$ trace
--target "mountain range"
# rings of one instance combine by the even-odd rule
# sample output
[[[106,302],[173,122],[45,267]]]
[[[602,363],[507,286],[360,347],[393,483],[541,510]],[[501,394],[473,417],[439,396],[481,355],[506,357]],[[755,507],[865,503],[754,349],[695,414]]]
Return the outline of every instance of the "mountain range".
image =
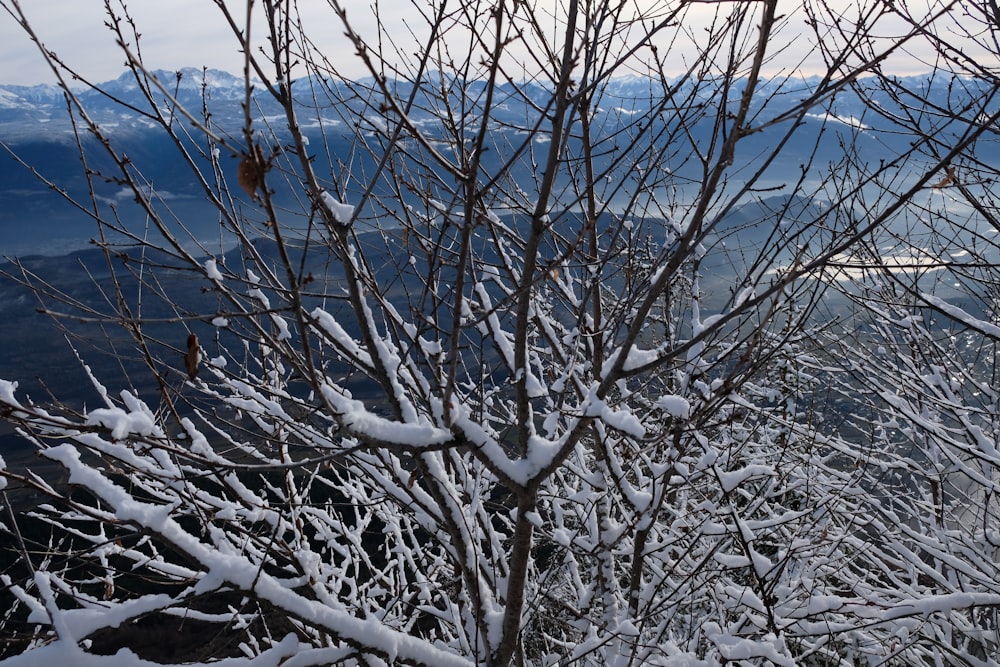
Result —
[[[94,233],[94,223],[82,212],[60,200],[38,174],[76,197],[85,197],[88,191],[79,160],[80,150],[63,91],[52,85],[20,86],[0,85],[0,216],[0,256],[40,254],[57,255],[84,247]],[[184,219],[194,221],[195,231],[211,235],[214,218],[170,139],[148,115],[153,106],[168,117],[174,112],[174,100],[207,121],[215,132],[240,145],[247,89],[243,78],[215,70],[186,69],[153,73],[173,99],[154,86],[140,86],[131,73],[77,93],[91,120],[103,127]],[[893,117],[914,100],[872,89],[867,101],[849,87],[818,105],[801,119],[796,141],[769,167],[761,186],[795,183],[802,163],[811,157],[814,164],[833,164],[842,156],[845,137],[853,143],[859,160],[876,163],[886,155],[904,151],[911,138],[894,130]],[[323,145],[334,155],[349,154],[357,133],[375,133],[383,122],[382,95],[371,82],[350,83],[306,78],[292,85],[296,96],[313,115],[299,119],[311,145]],[[633,76],[607,81],[592,121],[600,136],[611,137],[632,123],[674,123],[669,104],[714,105],[714,86],[691,79],[662,82],[647,77]],[[753,165],[756,157],[774,145],[788,124],[767,127],[767,123],[810,98],[821,83],[816,77],[765,82],[759,87],[751,119],[765,129],[748,136],[741,145],[733,173]],[[491,132],[513,132],[538,120],[551,96],[551,87],[535,83],[500,85],[491,118]],[[954,106],[957,98],[974,99],[978,92],[975,82],[940,76],[900,79],[900,90],[921,90],[929,108]],[[407,118],[432,135],[439,126],[434,99],[408,84],[394,83],[397,98],[415,100]],[[255,117],[274,124],[281,138],[280,109],[260,83],[249,94]],[[440,74],[428,76],[428,86],[476,101],[483,82],[459,82]],[[707,145],[712,131],[710,113],[687,129],[693,142]],[[121,201],[124,191],[113,183],[97,183],[99,197],[110,202]],[[944,122],[937,129],[942,141],[963,128]],[[210,147],[194,130],[190,146],[208,154]],[[688,164],[677,168],[677,177],[698,178]],[[91,138],[81,140],[90,160],[95,159]],[[522,164],[516,177],[530,177],[530,165]],[[340,99],[337,105],[312,103],[314,99]],[[186,130],[191,121],[180,116],[174,120]],[[97,158],[89,167],[99,170],[107,166]],[[348,125],[346,118],[363,118],[362,124]],[[320,87],[326,91],[322,98],[312,96]]]

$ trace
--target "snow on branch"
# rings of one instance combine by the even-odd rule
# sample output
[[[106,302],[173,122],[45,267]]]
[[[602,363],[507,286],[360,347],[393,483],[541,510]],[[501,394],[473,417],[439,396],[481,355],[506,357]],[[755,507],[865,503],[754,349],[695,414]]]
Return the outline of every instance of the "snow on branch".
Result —
[[[351,225],[355,214],[355,206],[340,202],[325,190],[320,193],[321,201],[335,223],[341,226],[346,227]]]
[[[204,543],[184,529],[173,516],[172,506],[152,504],[136,500],[129,492],[83,462],[78,451],[70,445],[60,445],[48,450],[49,457],[61,463],[68,470],[70,483],[83,485],[110,506],[119,520],[164,537],[175,547],[200,564],[203,571],[193,592],[205,594],[231,584],[246,592],[252,591],[265,600],[295,617],[305,619],[346,640],[371,652],[388,656],[390,661],[398,660],[449,667],[469,667],[475,663],[465,658],[435,647],[426,641],[383,625],[376,616],[362,619],[294,591],[283,581],[262,569],[260,563],[250,560],[247,553],[227,552]],[[146,603],[156,601],[165,607],[171,602],[168,596],[145,598]],[[81,620],[92,618],[85,614]],[[76,637],[71,628],[69,636]]]
[[[927,304],[951,318],[991,338],[1000,340],[1000,326],[985,321],[977,318],[968,313],[960,307],[953,305],[940,298],[928,293],[921,293],[920,296]]]
[[[436,427],[426,420],[415,423],[407,423],[395,421],[379,416],[366,409],[363,403],[344,395],[340,389],[327,384],[322,387],[323,395],[337,415],[340,423],[349,433],[358,438],[376,445],[388,445],[416,449],[441,446],[454,439],[450,431]]]

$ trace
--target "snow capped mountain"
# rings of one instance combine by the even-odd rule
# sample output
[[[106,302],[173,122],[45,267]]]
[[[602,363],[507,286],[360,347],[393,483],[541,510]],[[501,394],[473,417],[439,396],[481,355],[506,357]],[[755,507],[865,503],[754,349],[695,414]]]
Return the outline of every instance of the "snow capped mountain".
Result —
[[[67,104],[62,91],[54,85],[21,86],[0,85],[0,139],[20,141],[43,138],[52,128],[40,129],[38,122],[53,123],[68,130],[70,123],[66,114]],[[79,97],[95,120],[101,124],[115,123],[135,124],[142,119],[139,113],[123,113],[122,102],[139,110],[151,109],[151,100],[164,109],[170,108],[171,101],[151,82],[140,83],[129,71],[114,80],[102,83],[93,88],[78,87]],[[243,98],[245,89],[242,78],[221,71],[186,68],[176,72],[160,71],[151,73],[158,79],[177,101],[195,110],[201,110],[203,93],[207,93],[208,99],[221,108],[232,106]]]
[[[206,107],[217,123],[242,123],[243,115],[240,105],[246,98],[244,78],[220,70],[186,68],[176,71],[160,70],[150,73],[160,84],[138,79],[130,72],[91,88],[81,88],[78,96],[99,123],[126,123],[142,116],[137,111],[152,110],[152,104],[167,112],[175,100],[196,114]],[[690,105],[721,100],[718,86],[688,77],[664,81],[634,73],[601,83],[597,112],[613,125],[655,109],[660,105]],[[66,104],[62,92],[52,85],[18,86],[0,84],[0,138],[7,140],[42,135],[37,124],[39,120],[69,124],[65,117]],[[542,113],[554,87],[543,82],[526,82],[516,85],[509,83],[498,86],[501,97],[496,113],[498,124],[522,123]],[[776,117],[809,97],[820,83],[819,78],[761,81],[755,99],[767,116]],[[378,108],[381,92],[372,80],[349,83],[338,81],[309,81],[304,79],[294,84],[296,96],[308,104],[312,84],[329,88],[347,104],[355,108]],[[424,81],[425,96],[418,91],[411,113],[414,119],[434,119],[433,97],[443,89],[456,96],[463,92],[476,101],[485,86],[481,81],[460,82],[444,74],[429,74]],[[950,78],[924,76],[901,79],[906,88],[921,90],[933,104],[958,95],[973,97],[979,93]],[[829,118],[856,119],[863,123],[865,103],[847,88],[828,101]],[[888,115],[911,100],[879,94],[874,97]],[[255,102],[265,114],[277,107],[260,85],[252,94]],[[410,97],[413,85],[402,81],[388,84],[400,100]],[[729,100],[736,103],[742,87],[739,81],[729,89]],[[122,109],[121,102],[137,110],[131,119]],[[808,118],[820,119],[822,114],[814,114]]]
[[[219,70],[190,68],[184,68],[175,72],[164,70],[157,70],[150,73],[169,88],[178,90],[181,94],[200,93],[203,86],[207,86],[215,96],[226,97],[227,93],[236,93],[231,97],[242,96],[244,88],[242,78]],[[27,104],[39,106],[49,106],[63,104],[63,91],[55,85],[43,84],[28,86],[0,84],[0,97],[14,101],[19,105]],[[95,89],[79,86],[73,87],[79,92],[81,99],[91,99],[103,96],[117,96],[134,101],[140,101],[141,87],[132,72],[126,71],[113,80],[97,84]]]
[[[8,86],[0,87],[0,110],[15,109],[29,109],[44,104],[46,100],[55,98],[54,90],[49,86],[34,86],[36,87]]]
[[[0,96],[2,108],[18,108],[44,106],[49,106],[61,102],[63,97],[60,89],[53,85],[45,84],[39,84],[34,86],[0,85]]]

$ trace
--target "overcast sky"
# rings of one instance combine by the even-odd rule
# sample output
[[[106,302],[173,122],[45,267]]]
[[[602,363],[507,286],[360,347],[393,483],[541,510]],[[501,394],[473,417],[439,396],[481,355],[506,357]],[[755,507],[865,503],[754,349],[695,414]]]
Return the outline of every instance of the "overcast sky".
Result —
[[[207,66],[237,73],[242,70],[242,58],[213,0],[131,0],[126,3],[142,34],[143,53],[147,67],[169,69]],[[28,17],[45,44],[95,82],[116,78],[124,70],[124,59],[104,24],[103,0],[20,0]],[[37,49],[5,11],[0,16],[0,84],[31,84],[52,81],[52,77],[42,62]],[[299,4],[314,39],[323,40],[321,46],[328,55],[343,53],[345,58],[337,62],[347,75],[360,74],[360,66],[350,66],[354,59],[325,0],[300,0]],[[352,23],[363,34],[370,34],[374,20],[370,8],[371,0],[345,0]],[[392,34],[406,34],[402,21],[408,16],[412,19],[414,10],[406,0],[382,3],[393,8],[382,20],[395,23]],[[808,49],[811,36],[802,34],[782,56],[790,63],[797,63]],[[906,74],[930,69],[916,58],[906,62],[896,61],[897,73]],[[717,7],[710,3],[693,4],[694,12],[709,13]],[[788,35],[803,25],[803,19],[799,17],[789,23]],[[242,8],[243,0],[233,0],[232,6]],[[787,11],[801,5],[789,0]],[[909,7],[925,0],[910,0]]]
[[[141,45],[148,67],[171,69],[207,66],[237,73],[242,70],[242,60],[228,27],[212,0],[132,0],[126,3],[142,35]],[[88,76],[100,81],[116,78],[124,69],[124,57],[114,44],[113,36],[103,23],[107,20],[102,0],[21,0],[22,7],[42,40],[48,47]],[[42,62],[38,51],[11,17],[5,11],[0,17],[0,84],[28,84],[52,81],[52,77]],[[331,22],[330,48],[340,46],[342,32],[327,18],[325,22],[318,16],[330,13],[317,11],[316,23]],[[348,0],[348,5],[359,5],[356,13],[359,21],[368,15],[368,0]],[[317,10],[326,6],[326,2],[307,2],[301,5]],[[233,2],[234,7],[241,7],[244,2]]]

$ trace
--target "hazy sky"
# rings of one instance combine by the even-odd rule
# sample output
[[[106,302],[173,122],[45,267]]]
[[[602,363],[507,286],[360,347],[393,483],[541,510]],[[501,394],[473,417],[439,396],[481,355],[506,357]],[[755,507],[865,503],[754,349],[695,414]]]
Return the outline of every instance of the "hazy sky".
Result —
[[[189,66],[200,67],[204,65],[237,73],[242,70],[242,60],[228,27],[212,0],[130,0],[126,4],[141,33],[143,54],[152,68],[174,69]],[[102,0],[21,0],[21,4],[42,41],[62,58],[72,63],[88,76],[100,81],[115,78],[124,70],[124,57],[115,45],[113,36],[103,23],[107,20]],[[29,84],[53,79],[42,62],[37,49],[5,11],[0,16],[0,84]],[[349,0],[348,4],[358,5],[358,19],[366,14],[367,0]],[[332,44],[340,43],[340,30],[331,24]],[[303,6],[326,7],[326,2],[307,2]],[[232,2],[233,7],[241,7],[244,2]]]
[[[169,69],[206,66],[238,73],[242,71],[243,61],[230,29],[212,0],[126,0],[126,5],[140,32],[143,57],[148,67]],[[21,5],[37,33],[47,47],[89,77],[99,81],[117,78],[124,69],[124,56],[114,44],[114,37],[104,24],[107,19],[103,0],[20,0]],[[52,81],[53,77],[43,63],[37,48],[6,11],[0,11],[0,84],[29,84]],[[314,38],[321,37],[326,54],[350,50],[339,24],[325,0],[299,0],[303,20]],[[361,31],[369,30],[374,23],[370,0],[343,0],[353,24]],[[409,1],[384,2],[395,10],[383,19],[401,29],[404,18],[414,16]],[[240,21],[245,14],[244,0],[229,0]]]
[[[143,53],[147,67],[170,69],[204,65],[237,73],[242,70],[242,58],[213,0],[128,0],[127,5],[142,34]],[[97,82],[117,77],[124,69],[124,59],[103,23],[106,19],[102,0],[20,0],[40,37],[48,47],[75,66],[86,76]],[[52,76],[44,66],[36,48],[8,14],[0,10],[0,84],[29,84],[52,81]],[[332,14],[325,0],[300,0],[299,5],[313,39],[320,39],[325,53],[344,56],[338,63],[348,75],[360,73],[360,66],[352,67],[353,57],[341,34],[342,29]],[[793,67],[809,48],[811,35],[803,34],[796,39],[790,39],[803,25],[803,18],[793,14],[786,33],[793,45],[781,56]],[[371,0],[345,0],[349,16],[361,34],[370,34],[374,20],[370,8]],[[393,9],[382,19],[392,24],[393,34],[405,34],[404,18],[413,18],[415,11],[407,0],[396,0],[382,5]],[[896,63],[900,74],[928,70],[929,66],[916,59]],[[692,6],[695,16],[712,12],[719,6],[714,3],[697,3]],[[801,3],[790,0],[782,11],[794,11]],[[243,0],[233,0],[230,4],[242,14]],[[906,4],[911,7],[926,0],[912,0]]]

